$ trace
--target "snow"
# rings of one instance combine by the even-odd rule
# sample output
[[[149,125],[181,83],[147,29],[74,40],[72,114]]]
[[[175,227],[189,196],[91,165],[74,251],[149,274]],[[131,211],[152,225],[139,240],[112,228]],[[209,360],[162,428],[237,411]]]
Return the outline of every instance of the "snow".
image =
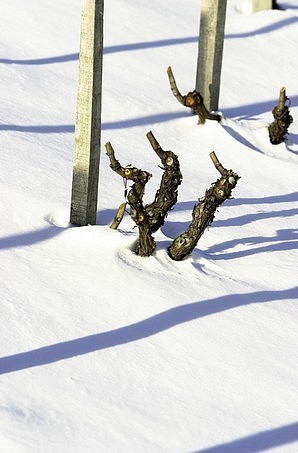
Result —
[[[298,360],[297,301],[298,196],[297,191],[298,138],[297,50],[298,10],[295,0],[278,2],[287,9],[250,13],[247,1],[230,0],[228,4],[220,102],[221,124],[208,120],[204,126],[175,100],[169,88],[166,69],[171,64],[178,86],[183,94],[193,89],[196,69],[199,4],[196,0],[166,2],[138,0],[105,2],[105,16],[102,133],[98,225],[77,228],[69,225],[81,1],[58,1],[12,0],[0,2],[1,28],[0,53],[1,103],[0,107],[1,169],[0,276],[1,280],[0,451],[4,453],[142,452],[155,453],[252,453],[260,451],[291,453],[298,452],[297,393]],[[183,176],[178,202],[162,229],[155,234],[158,249],[149,259],[136,256],[133,251],[138,232],[127,214],[117,231],[108,228],[125,192],[122,180],[110,170],[103,144],[110,140],[122,165],[131,164],[154,174],[146,188],[145,202],[152,201],[161,177],[160,163],[145,136],[150,129],[164,149],[170,149],[178,155]],[[223,165],[241,175],[232,199],[227,200],[189,258],[181,262],[172,261],[165,252],[169,243],[190,224],[193,205],[219,176],[208,155],[213,149]],[[275,146],[269,142],[267,129],[281,86],[286,86],[293,120],[286,143]]]

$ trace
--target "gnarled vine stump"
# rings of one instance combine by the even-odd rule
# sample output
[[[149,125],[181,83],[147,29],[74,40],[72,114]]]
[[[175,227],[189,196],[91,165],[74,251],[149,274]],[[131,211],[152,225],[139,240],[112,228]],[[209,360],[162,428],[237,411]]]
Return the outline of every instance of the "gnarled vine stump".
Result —
[[[168,255],[174,260],[179,261],[190,255],[205,230],[212,222],[217,209],[225,200],[231,196],[231,191],[236,185],[240,177],[234,172],[223,167],[218,160],[214,152],[211,152],[210,156],[215,166],[222,176],[206,191],[205,195],[194,207],[192,214],[192,221],[187,230],[178,236],[168,248]]]
[[[286,95],[286,88],[282,87],[280,91],[279,100],[278,105],[273,108],[272,113],[275,120],[270,124],[268,128],[269,132],[270,142],[275,145],[283,142],[287,140],[288,128],[293,121],[291,114],[290,116],[289,108],[285,104],[288,99]]]
[[[152,255],[156,245],[151,233],[148,215],[144,208],[142,199],[144,194],[145,186],[151,176],[151,174],[145,171],[132,167],[122,167],[119,161],[115,157],[114,150],[110,142],[105,144],[106,150],[106,154],[108,155],[110,162],[110,167],[124,179],[133,181],[134,183],[127,195],[127,201],[130,207],[130,215],[139,228],[139,237],[135,252],[139,255],[144,256],[148,256]]]
[[[110,167],[125,180],[132,180],[134,183],[127,195],[127,202],[130,207],[130,215],[139,228],[139,238],[135,252],[141,256],[148,256],[152,255],[156,245],[152,235],[155,232],[162,226],[169,211],[177,201],[177,188],[181,183],[182,177],[177,156],[171,151],[164,151],[159,144],[151,131],[147,133],[147,137],[152,147],[162,162],[164,171],[159,188],[156,193],[154,201],[144,207],[142,200],[146,184],[151,176],[148,172],[132,167],[123,167],[115,157],[114,151],[110,142],[106,143],[105,147],[110,161]],[[117,228],[122,218],[125,207],[125,203],[123,203],[118,210],[112,225],[113,228]]]
[[[163,166],[164,173],[163,173],[159,189],[157,191],[153,202],[145,207],[145,210],[149,217],[149,222],[152,233],[153,232],[157,231],[163,224],[168,213],[177,202],[177,194],[178,187],[181,183],[182,179],[178,157],[171,151],[164,151],[160,146],[151,131],[147,133],[147,137],[153,149],[160,159]]]

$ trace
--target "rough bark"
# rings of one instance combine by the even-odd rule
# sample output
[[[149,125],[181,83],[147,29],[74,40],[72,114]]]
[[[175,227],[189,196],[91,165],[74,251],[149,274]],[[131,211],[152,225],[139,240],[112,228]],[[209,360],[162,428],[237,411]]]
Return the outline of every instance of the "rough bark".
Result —
[[[135,252],[142,256],[150,256],[153,252],[155,248],[155,243],[152,234],[158,230],[164,223],[166,217],[170,209],[174,206],[177,201],[177,190],[182,180],[178,158],[172,151],[164,151],[159,144],[151,131],[147,133],[147,137],[153,149],[160,159],[164,170],[161,180],[160,186],[156,193],[154,201],[144,207],[142,200],[145,186],[151,176],[148,172],[143,171],[133,167],[123,167],[115,157],[114,151],[110,142],[105,145],[110,162],[110,167],[125,180],[132,180],[134,183],[127,195],[127,202],[130,207],[130,215],[139,228],[139,240]],[[117,228],[121,222],[125,209],[126,203],[122,203],[119,207],[112,224],[111,228]]]
[[[195,205],[192,214],[192,221],[187,230],[181,234],[176,238],[168,249],[169,256],[174,260],[179,261],[183,259],[191,253],[205,230],[212,222],[217,208],[227,199],[231,196],[232,189],[236,186],[239,176],[231,170],[225,169],[218,160],[214,152],[211,152],[210,156],[217,170],[220,172],[221,176],[206,192],[204,197]]]
[[[288,106],[285,105],[288,99],[286,95],[286,88],[282,87],[280,91],[279,100],[278,105],[273,108],[272,113],[275,120],[270,124],[268,128],[269,132],[270,142],[275,145],[283,142],[287,140],[288,128],[293,121],[293,119],[290,114]]]
[[[168,67],[167,72],[170,84],[171,89],[174,95],[179,102],[183,105],[192,109],[193,113],[199,117],[199,121],[203,124],[205,123],[206,119],[213,120],[220,122],[221,118],[220,115],[211,114],[207,109],[204,103],[202,95],[197,91],[195,90],[183,96],[179,91],[171,68],[172,67]]]
[[[145,210],[148,216],[150,228],[152,233],[158,230],[162,226],[169,211],[174,206],[177,201],[177,194],[178,187],[181,183],[182,179],[178,157],[171,151],[164,151],[159,144],[151,131],[147,133],[147,137],[153,149],[160,159],[163,166],[164,173],[163,173],[159,189],[157,190],[154,201],[150,204],[146,205]]]
[[[149,217],[144,208],[142,199],[144,194],[145,186],[151,176],[148,172],[132,167],[122,167],[119,161],[115,157],[114,151],[110,142],[105,144],[106,150],[106,154],[108,155],[110,162],[110,167],[123,178],[134,182],[127,195],[127,201],[130,207],[130,215],[131,217],[137,225],[139,230],[139,237],[135,252],[141,256],[148,256],[152,255],[156,245],[151,233],[151,230],[149,222]]]

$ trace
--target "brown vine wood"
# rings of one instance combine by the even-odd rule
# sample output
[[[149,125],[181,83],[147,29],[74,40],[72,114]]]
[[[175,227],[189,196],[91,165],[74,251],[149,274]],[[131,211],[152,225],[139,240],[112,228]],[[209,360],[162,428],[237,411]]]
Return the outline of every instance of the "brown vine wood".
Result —
[[[167,72],[171,89],[173,94],[179,102],[183,105],[192,109],[193,113],[197,115],[200,123],[205,124],[206,119],[213,120],[220,122],[221,116],[210,113],[207,109],[204,103],[202,95],[197,91],[195,90],[183,96],[178,89],[171,67],[169,65]]]
[[[236,185],[240,177],[233,171],[225,169],[219,161],[215,153],[213,151],[210,156],[214,165],[221,175],[221,177],[205,192],[205,196],[195,205],[192,214],[192,221],[187,230],[178,236],[168,248],[168,255],[174,260],[179,261],[190,255],[193,250],[196,246],[200,238],[208,226],[213,222],[216,210],[225,200],[231,196],[231,191]]]
[[[279,144],[287,140],[288,128],[293,121],[293,119],[289,111],[289,106],[285,105],[288,99],[286,95],[286,88],[282,87],[280,91],[278,105],[273,108],[272,113],[275,120],[270,124],[268,128],[270,141],[273,145]]]

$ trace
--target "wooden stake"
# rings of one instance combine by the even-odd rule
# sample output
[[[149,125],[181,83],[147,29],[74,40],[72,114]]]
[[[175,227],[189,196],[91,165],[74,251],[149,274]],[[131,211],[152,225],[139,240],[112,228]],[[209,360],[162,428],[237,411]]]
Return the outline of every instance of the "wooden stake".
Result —
[[[272,0],[252,0],[252,8],[253,12],[259,12],[257,11],[272,9]]]
[[[75,137],[75,144],[71,204],[70,223],[83,226],[96,223],[100,152],[101,118],[102,65],[103,45],[103,14],[104,0],[83,0],[81,26],[79,72]]]
[[[227,0],[201,0],[200,32],[199,41],[199,47],[196,82],[196,91],[202,95],[206,107],[208,111],[218,110],[221,71],[224,39],[224,35],[226,11]]]

